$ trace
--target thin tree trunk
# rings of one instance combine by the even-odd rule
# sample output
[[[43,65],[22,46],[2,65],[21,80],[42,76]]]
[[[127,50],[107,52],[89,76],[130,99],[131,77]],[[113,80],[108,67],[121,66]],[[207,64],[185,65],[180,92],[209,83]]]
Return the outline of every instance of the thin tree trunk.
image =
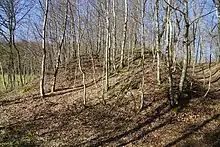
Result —
[[[96,88],[98,88],[96,80],[96,73],[95,62],[93,56],[93,51],[94,47],[93,49],[92,39],[91,38],[87,38],[89,39],[90,48],[90,52],[89,55],[91,59],[92,64],[93,76],[93,80]],[[92,30],[92,27],[91,28]]]
[[[21,62],[21,58],[19,50],[16,45],[14,41],[14,38],[13,40],[13,45],[16,50],[17,54],[18,62],[18,68],[19,76],[21,84],[22,87],[24,84],[22,77],[22,73]],[[12,36],[14,37],[14,35]]]
[[[113,46],[114,44],[112,53],[113,57],[112,55],[113,60],[112,58],[113,66],[114,71],[116,71],[115,58],[116,54],[117,42],[117,33],[116,22],[117,24],[116,15],[115,9],[116,7],[115,0],[112,0],[113,6],[112,5],[113,9],[113,31],[112,29],[113,33],[113,43],[114,41]]]
[[[210,90],[211,86],[212,75],[211,66],[212,59],[210,58],[212,58],[211,53],[212,55],[212,41],[213,43],[212,39],[213,41],[213,37],[211,40],[210,47],[209,61],[209,79],[208,88],[204,96],[203,95],[204,99],[208,94]]]
[[[174,50],[173,55],[173,67],[174,65],[173,71],[176,71],[177,62],[176,59],[176,54],[178,53],[176,53],[178,50],[180,43],[180,38],[181,30],[181,26],[180,21],[181,23],[181,18],[178,19],[178,16],[176,11],[174,12],[175,14],[175,18],[176,22],[177,34],[175,30],[174,28],[174,32],[175,31],[174,36],[175,34],[174,38],[175,46],[174,44],[174,48],[173,52]]]
[[[172,36],[171,34],[172,30],[172,26],[170,18],[170,8],[171,7],[167,6],[167,17],[166,15],[167,22],[166,26],[167,30],[166,35],[166,53],[167,61],[168,73],[169,89],[169,99],[171,107],[173,107],[175,105],[174,98],[173,84],[172,69],[172,55],[171,57],[172,51]],[[168,0],[168,3],[170,3],[170,0]]]
[[[109,84],[109,76],[108,78],[109,74],[109,70],[108,72],[109,68],[109,60],[108,56],[109,58],[109,54],[110,38],[110,27],[109,23],[110,19],[109,14],[109,0],[107,0],[106,5],[106,39],[105,54],[105,92],[109,91],[108,90]]]
[[[128,4],[127,0],[124,0],[125,7],[124,16],[125,14],[124,19],[124,26],[123,35],[123,39],[121,51],[121,55],[120,66],[122,69],[124,66],[124,52],[126,44],[127,33],[127,29],[128,17]]]
[[[145,58],[144,54],[145,48],[145,32],[144,34],[145,30],[144,18],[145,16],[145,7],[147,0],[143,0],[142,5],[142,48],[141,52],[142,58],[142,78],[141,91],[142,95],[141,93],[140,104],[140,110],[142,110],[144,103],[144,78],[145,74],[144,73],[144,62]]]
[[[59,45],[58,55],[56,65],[54,74],[53,81],[51,89],[52,94],[55,90],[56,82],[56,80],[59,68],[60,63],[61,51],[62,47],[63,47],[65,35],[66,33],[66,29],[68,14],[68,4],[69,6],[68,0],[66,2],[66,9],[65,18],[63,24],[63,28],[62,33],[63,31],[61,42]]]
[[[198,62],[198,59],[200,46],[201,37],[200,34],[200,26],[199,28],[199,35],[198,33],[199,36],[197,46],[196,55],[195,64],[199,63]]]
[[[78,43],[78,49],[77,47],[78,51],[77,50],[78,54],[78,63],[79,69],[83,77],[83,82],[82,80],[83,84],[83,103],[85,107],[86,105],[86,101],[87,103],[86,98],[86,87],[85,78],[85,74],[82,69],[81,61],[80,54],[80,43]]]
[[[49,4],[49,0],[46,0],[46,10],[44,10],[44,19],[43,23],[42,36],[42,46],[43,54],[41,67],[41,71],[40,86],[40,94],[42,98],[45,96],[44,86],[45,74],[45,69],[46,65],[45,67],[46,62],[45,64],[46,60],[46,44],[45,46],[46,40],[46,30],[47,20],[48,14]]]
[[[100,15],[98,12],[98,25],[96,26],[98,26],[97,30],[97,34],[96,45],[96,51],[95,53],[97,56],[100,49],[100,45],[101,41],[100,37],[101,39],[100,30]]]
[[[93,80],[96,88],[98,88],[95,75],[96,75],[96,72],[94,59],[91,53],[90,55],[92,63],[93,75]]]
[[[198,19],[197,24],[193,24],[193,47],[195,54],[195,60],[193,62],[193,75],[192,73],[193,77],[195,73],[195,66],[197,62],[198,58],[199,46],[196,48],[196,39],[197,31],[196,33],[197,27],[198,25],[199,29],[199,33],[198,36],[199,34],[198,44],[200,41],[200,34],[201,36],[200,31],[200,19],[199,21]],[[191,82],[191,86],[190,88],[191,90],[193,86],[193,82]]]
[[[157,63],[157,84],[160,85],[161,83],[160,77],[161,79],[160,72],[160,33],[159,18],[159,0],[156,0],[155,3],[155,13],[156,19],[155,17],[156,25],[156,47]]]
[[[77,0],[78,7],[77,11],[78,15],[78,29],[79,27],[78,36],[78,45],[77,49],[78,57],[78,63],[79,69],[83,77],[83,82],[82,80],[83,84],[83,103],[85,107],[86,105],[87,100],[86,97],[86,87],[85,78],[85,74],[83,70],[82,69],[80,54],[81,44],[81,36],[82,36],[81,32],[81,28],[80,13],[79,9],[80,3],[79,5],[79,0]]]
[[[77,74],[78,71],[77,68],[79,66],[75,65],[74,78],[73,88],[77,87],[76,86]]]
[[[13,42],[12,38],[13,40],[12,33],[12,29],[8,29],[10,30],[10,37],[9,46],[10,50],[9,61],[9,66],[8,70],[9,68],[8,77],[8,84],[10,85],[10,89],[11,91],[14,87],[13,75],[14,71],[13,68],[14,70],[14,65],[13,52],[13,48],[12,50],[13,46],[12,40]]]
[[[0,61],[0,66],[2,79],[2,82],[4,90],[7,90],[6,81],[5,80],[5,76],[3,75],[5,75],[2,64]]]
[[[179,91],[181,96],[182,96],[183,88],[186,77],[188,65],[188,61],[189,45],[189,25],[188,18],[189,20],[188,15],[188,1],[186,0],[184,0],[184,20],[185,24],[184,28],[185,26],[184,38],[185,46],[185,50],[183,62],[183,67],[180,80],[179,85]]]
[[[199,44],[200,52],[199,63],[203,62],[202,61],[203,55],[203,37],[201,36]]]
[[[216,11],[217,9],[216,13],[218,20],[218,25],[217,23],[218,31],[218,41],[220,44],[220,1],[218,0],[213,0],[213,2],[214,2],[216,6]],[[218,59],[219,64],[220,62],[220,54],[219,52]],[[220,48],[219,47],[219,49],[220,49]],[[220,50],[219,51],[220,53]]]
[[[131,51],[129,51],[133,48],[132,45],[132,35],[131,35],[133,32],[133,27],[128,30],[129,32],[128,46],[127,59],[128,57],[127,61],[128,59],[127,63],[128,63],[127,67],[128,71],[130,67],[130,62],[131,58],[130,60],[131,56],[130,53],[131,55]]]
[[[73,54],[73,58],[76,58],[77,57],[77,53],[76,40],[76,31],[75,22],[74,15],[75,11],[73,9],[72,11],[72,6],[70,7],[70,11],[71,25],[71,36],[72,46],[71,46]]]
[[[26,66],[24,64],[23,69],[24,76],[23,74],[23,81],[25,85],[26,82],[27,75],[26,72]]]
[[[14,89],[16,86],[16,66],[17,65],[13,64],[13,83]]]

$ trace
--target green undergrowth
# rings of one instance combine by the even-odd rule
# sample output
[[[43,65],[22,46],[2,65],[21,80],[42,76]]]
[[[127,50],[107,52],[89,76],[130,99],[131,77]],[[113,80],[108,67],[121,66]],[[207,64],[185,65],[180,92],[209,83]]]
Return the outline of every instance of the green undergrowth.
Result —
[[[15,88],[21,88],[22,90],[21,89],[20,93],[24,93],[28,91],[28,87],[27,89],[26,85],[21,87],[20,78],[20,77],[17,73],[15,76]],[[3,79],[1,75],[0,77],[0,91],[3,92],[7,91],[9,89],[8,76],[6,75],[4,76],[5,78],[6,89],[7,87],[6,91],[3,85]],[[24,76],[23,74],[22,79],[23,77],[23,82],[26,83],[30,82],[31,81],[37,77],[34,75],[26,75]],[[25,82],[24,80],[25,78]]]

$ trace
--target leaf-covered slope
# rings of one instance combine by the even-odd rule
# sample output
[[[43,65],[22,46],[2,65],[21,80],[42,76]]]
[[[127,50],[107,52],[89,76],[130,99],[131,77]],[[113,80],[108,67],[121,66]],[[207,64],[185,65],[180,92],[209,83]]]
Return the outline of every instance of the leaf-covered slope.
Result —
[[[84,69],[86,69],[87,87],[87,107],[83,106],[83,100],[82,98],[83,88],[81,80],[82,76],[77,72],[75,72],[76,66],[75,62],[71,63],[66,70],[61,69],[58,78],[58,90],[52,94],[49,93],[51,75],[47,76],[46,88],[48,92],[46,98],[42,99],[38,93],[38,80],[26,86],[31,88],[22,94],[20,90],[3,95],[0,100],[0,146],[20,145],[43,146],[141,146],[208,146],[219,146],[220,122],[220,110],[219,95],[216,95],[217,99],[213,99],[208,96],[204,99],[201,94],[194,93],[186,98],[181,108],[175,109],[171,109],[167,100],[167,77],[166,68],[162,64],[162,84],[160,87],[156,86],[156,72],[150,54],[145,61],[144,77],[145,75],[144,96],[144,105],[143,110],[139,111],[140,99],[140,83],[142,75],[141,67],[137,59],[129,68],[119,69],[117,74],[110,75],[110,88],[103,101],[102,92],[102,67],[97,58],[95,61],[96,66],[95,83],[92,71],[91,60],[84,62]],[[180,76],[177,70],[175,77]]]

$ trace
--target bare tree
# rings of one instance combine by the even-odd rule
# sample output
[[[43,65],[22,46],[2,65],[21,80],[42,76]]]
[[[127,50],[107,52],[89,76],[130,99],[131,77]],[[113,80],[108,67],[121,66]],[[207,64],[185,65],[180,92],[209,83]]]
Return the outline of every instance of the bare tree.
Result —
[[[15,49],[17,54],[18,72],[21,84],[22,86],[24,83],[22,77],[21,58],[20,52],[15,42],[15,32],[18,26],[20,25],[31,9],[32,7],[31,2],[30,4],[28,0],[26,3],[27,4],[23,4],[21,0],[1,0],[0,5],[0,34],[8,43],[9,48],[10,50],[9,61],[9,65],[8,70],[9,68],[9,75],[8,73],[9,79],[10,87],[12,90],[15,86],[15,69],[16,67],[14,59],[14,55],[13,50]],[[13,79],[12,77],[13,74]]]
[[[208,87],[206,92],[204,96],[202,97],[206,97],[208,94],[211,88],[212,76],[211,64],[212,62],[212,48],[213,42],[212,44],[214,36],[213,35],[210,43],[209,61],[209,65],[208,66],[209,72],[209,76]],[[211,36],[211,33],[210,34]]]
[[[169,98],[171,106],[174,106],[175,105],[174,98],[173,84],[172,67],[172,56],[171,58],[172,50],[172,27],[170,15],[171,15],[171,10],[169,6],[167,4],[167,10],[166,17],[167,21],[166,26],[166,57],[168,70],[168,74],[169,88]],[[170,3],[170,0],[168,0],[168,3]]]
[[[41,71],[40,86],[40,93],[41,97],[44,97],[45,96],[44,85],[45,76],[46,58],[46,52],[47,54],[46,49],[46,29],[48,17],[49,5],[49,1],[51,0],[46,0],[45,3],[46,3],[45,10],[42,8],[44,13],[44,16],[42,28],[42,46],[43,54],[41,66]],[[40,0],[39,1],[41,4]]]
[[[144,62],[145,58],[144,54],[145,50],[145,26],[144,22],[145,14],[145,8],[147,0],[143,0],[142,5],[142,49],[141,53],[142,59],[142,78],[141,91],[142,93],[140,101],[140,111],[143,107],[144,101],[144,77],[145,75],[144,70],[145,72],[144,67]]]
[[[155,13],[156,29],[156,47],[157,63],[157,84],[159,85],[161,84],[160,77],[161,79],[160,72],[160,32],[159,17],[159,0],[156,0],[155,3]]]
[[[80,53],[81,47],[81,41],[82,37],[81,24],[80,12],[79,8],[80,10],[80,5],[79,0],[77,0],[78,7],[77,11],[78,21],[78,39],[77,50],[78,56],[77,54],[78,58],[78,63],[79,69],[82,75],[83,79],[82,78],[83,87],[84,91],[83,89],[83,103],[85,107],[86,105],[87,100],[86,97],[86,84],[85,80],[86,76],[85,78],[85,73],[82,68],[81,61]]]
[[[67,21],[68,15],[68,4],[69,6],[68,0],[66,0],[66,9],[65,16],[62,26],[63,24],[62,29],[62,36],[61,41],[59,45],[59,48],[57,58],[55,70],[54,74],[53,81],[51,89],[52,94],[55,90],[56,82],[56,80],[59,68],[60,62],[61,51],[64,43],[64,40],[66,32]]]
[[[117,42],[117,28],[116,23],[117,25],[116,13],[116,9],[115,11],[116,7],[115,0],[112,0],[112,3],[113,7],[112,5],[113,17],[113,30],[112,28],[113,36],[113,46],[112,50],[113,48],[112,58],[113,66],[114,70],[116,70],[115,59],[116,61],[115,56],[116,56]]]
[[[128,16],[128,4],[127,0],[124,0],[125,9],[124,10],[124,26],[123,35],[123,39],[121,51],[121,57],[120,64],[121,68],[124,67],[124,52],[126,44],[127,34],[127,30]]]
[[[188,2],[187,0],[184,0],[184,14],[183,12],[184,18],[184,24],[185,22],[184,31],[184,44],[185,48],[184,52],[183,67],[180,80],[179,84],[179,88],[180,94],[181,95],[183,91],[183,88],[187,72],[188,65],[188,61],[189,47],[190,43],[189,36],[189,29],[190,25],[189,20],[189,15],[188,17],[189,13]]]
[[[108,78],[109,74],[109,52],[111,44],[110,43],[110,26],[109,22],[110,20],[109,11],[109,7],[110,1],[108,0],[106,2],[106,39],[105,54],[105,92],[109,91],[108,90],[109,84],[109,76]]]
[[[213,0],[213,2],[215,5],[217,10],[216,13],[218,20],[218,25],[217,23],[218,29],[218,34],[219,38],[218,36],[219,39],[218,40],[220,44],[220,4],[219,0]],[[220,53],[218,58],[219,60],[220,63]]]

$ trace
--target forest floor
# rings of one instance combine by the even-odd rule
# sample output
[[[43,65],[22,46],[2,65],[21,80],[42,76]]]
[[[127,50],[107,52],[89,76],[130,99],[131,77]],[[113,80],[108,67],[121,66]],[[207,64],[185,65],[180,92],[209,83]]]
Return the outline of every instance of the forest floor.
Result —
[[[165,68],[162,69],[162,82],[161,86],[157,86],[156,81],[156,69],[150,56],[146,58],[144,73],[145,78],[144,91],[144,104],[143,109],[139,111],[140,106],[142,69],[137,59],[131,66],[122,69],[116,74],[110,75],[110,89],[103,99],[102,80],[102,65],[95,59],[96,69],[95,77],[93,77],[91,60],[85,61],[83,65],[86,75],[87,103],[86,108],[83,104],[83,95],[82,76],[75,70],[76,64],[71,62],[66,70],[61,68],[58,77],[56,93],[50,93],[51,75],[47,75],[45,88],[47,92],[46,96],[43,100],[38,94],[39,88],[38,79],[23,87],[13,91],[1,94],[0,99],[0,146],[80,146],[85,147],[94,146],[135,146],[158,147],[166,146],[189,147],[220,147],[220,94],[219,90],[220,86],[220,65],[213,63],[211,67],[211,88],[206,97],[203,97],[206,92],[210,73],[206,64],[201,64],[196,66],[194,75],[192,71],[187,81],[193,81],[191,91],[187,87],[184,95],[184,99],[179,107],[171,109],[169,105],[168,98],[167,74]],[[180,73],[177,68],[174,76],[177,85]]]

